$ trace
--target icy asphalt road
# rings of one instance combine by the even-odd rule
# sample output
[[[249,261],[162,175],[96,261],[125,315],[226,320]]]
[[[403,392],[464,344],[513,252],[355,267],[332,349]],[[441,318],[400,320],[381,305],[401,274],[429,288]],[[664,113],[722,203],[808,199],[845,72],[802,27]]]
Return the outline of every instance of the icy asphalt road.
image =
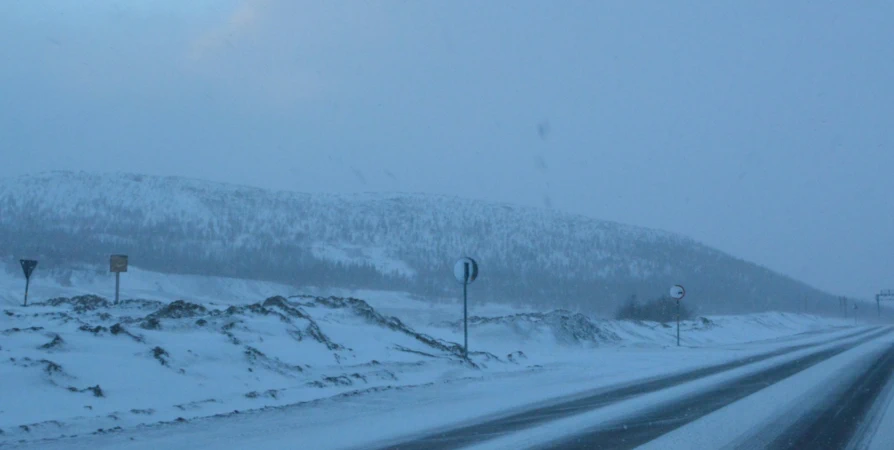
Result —
[[[478,443],[538,425],[618,403],[636,396],[659,391],[734,369],[821,345],[816,342],[785,347],[775,351],[751,356],[670,376],[647,380],[617,388],[608,389],[585,396],[555,403],[520,412],[496,419],[456,429],[438,432],[409,441],[389,444],[382,447],[403,450],[444,449],[461,448],[470,444]],[[570,442],[559,443],[561,447],[600,448],[614,448],[619,447],[603,435],[599,435],[592,439],[585,437],[576,437]],[[844,338],[863,337],[856,343],[861,343],[878,336],[883,330],[864,330],[844,336]],[[627,429],[626,424],[618,436],[625,441],[633,442],[633,431]],[[641,437],[650,435],[640,432]]]
[[[180,448],[305,448],[309,449],[340,448],[611,448],[844,448],[894,448],[885,430],[894,425],[894,414],[888,409],[892,369],[894,365],[894,335],[889,328],[865,328],[783,342],[774,348],[728,359],[715,364],[654,374],[637,373],[634,381],[601,386],[590,390],[569,390],[573,395],[553,395],[530,406],[499,409],[458,426],[446,424],[435,431],[423,431],[431,421],[422,420],[424,409],[457,414],[449,409],[450,396],[458,391],[448,386],[430,396],[407,392],[383,393],[378,402],[408,401],[413,402],[380,417],[368,398],[348,400],[329,411],[324,403],[315,408],[274,410],[105,434],[27,443],[21,448],[131,448],[135,449]],[[499,380],[506,387],[500,396],[523,395],[516,380]],[[395,417],[412,424],[396,431],[382,432],[381,424],[395,422]],[[566,373],[536,380],[561,383],[572,374]],[[386,440],[380,437],[405,436]],[[483,395],[478,403],[488,402]]]
[[[894,372],[894,335],[889,327],[828,344],[791,352],[758,362],[753,362],[690,382],[672,385],[653,393],[645,393],[627,401],[622,401],[570,417],[484,441],[471,448],[492,449],[526,448],[589,449],[844,449],[859,448],[894,449],[894,434],[885,424],[891,424],[892,376]],[[443,444],[440,448],[458,448]],[[389,448],[405,448],[395,444]]]

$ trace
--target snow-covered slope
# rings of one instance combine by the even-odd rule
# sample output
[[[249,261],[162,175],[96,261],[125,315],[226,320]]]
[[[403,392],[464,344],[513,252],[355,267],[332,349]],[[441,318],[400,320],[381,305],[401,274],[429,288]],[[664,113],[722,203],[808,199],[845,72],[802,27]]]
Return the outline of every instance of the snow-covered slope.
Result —
[[[329,195],[280,192],[180,178],[59,172],[0,180],[0,255],[8,256],[7,272],[17,272],[15,257],[33,257],[42,260],[38,270],[62,273],[81,266],[102,267],[111,253],[129,253],[133,266],[168,273],[202,274],[274,281],[287,285],[402,290],[430,296],[454,295],[456,287],[449,268],[456,257],[466,254],[476,257],[482,266],[481,277],[473,288],[479,298],[519,304],[538,304],[611,314],[627,297],[652,298],[662,295],[673,282],[687,285],[687,302],[704,312],[743,312],[776,309],[800,310],[805,297],[834,311],[835,300],[799,282],[729,256],[682,236],[538,208],[527,208],[441,196],[400,194]]]
[[[368,393],[512,373],[530,373],[562,367],[569,361],[594,360],[594,350],[632,348],[624,352],[635,359],[637,349],[650,348],[663,353],[674,340],[673,330],[660,324],[595,320],[583,315],[564,311],[516,313],[507,316],[475,315],[471,318],[472,351],[469,359],[462,358],[461,333],[455,323],[423,319],[455,316],[455,305],[438,305],[382,294],[378,303],[398,305],[411,316],[414,323],[381,313],[366,301],[353,298],[298,296],[288,298],[276,296],[253,303],[235,305],[129,299],[115,306],[102,297],[88,296],[41,299],[28,307],[6,306],[0,312],[0,443],[117,429],[161,422],[188,421],[194,418]],[[736,317],[709,317],[683,323],[684,344],[687,348],[785,336],[835,325],[834,321],[807,316],[771,313]]]

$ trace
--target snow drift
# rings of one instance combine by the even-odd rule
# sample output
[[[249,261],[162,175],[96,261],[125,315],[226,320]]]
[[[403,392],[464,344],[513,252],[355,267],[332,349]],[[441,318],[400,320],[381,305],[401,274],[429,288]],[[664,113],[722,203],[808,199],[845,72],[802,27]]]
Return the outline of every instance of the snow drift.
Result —
[[[666,346],[673,342],[673,330],[661,324],[607,321],[565,311],[471,317],[472,350],[468,359],[463,355],[457,322],[411,323],[384,314],[357,297],[276,296],[251,304],[224,305],[186,301],[124,300],[116,306],[103,297],[88,295],[47,299],[26,307],[5,307],[0,314],[0,375],[5,383],[0,395],[0,440],[34,439],[117,429],[278,406],[375,391],[446,382],[491,373],[532,371],[557,362],[587,358],[586,352],[597,347]],[[757,316],[706,318],[684,323],[686,345],[730,342],[785,335],[829,325],[812,317],[768,313]],[[428,312],[432,306],[419,302],[415,307]]]

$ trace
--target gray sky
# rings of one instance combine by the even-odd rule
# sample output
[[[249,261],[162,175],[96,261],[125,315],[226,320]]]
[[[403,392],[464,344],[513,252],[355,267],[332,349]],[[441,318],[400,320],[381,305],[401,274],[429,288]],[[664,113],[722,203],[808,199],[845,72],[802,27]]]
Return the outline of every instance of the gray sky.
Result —
[[[740,1],[406,1],[190,0],[118,1],[0,0],[0,177],[57,169],[180,175],[280,189],[319,192],[390,191],[431,192],[549,207],[616,221],[676,231],[831,291],[866,297],[894,282],[894,2]]]

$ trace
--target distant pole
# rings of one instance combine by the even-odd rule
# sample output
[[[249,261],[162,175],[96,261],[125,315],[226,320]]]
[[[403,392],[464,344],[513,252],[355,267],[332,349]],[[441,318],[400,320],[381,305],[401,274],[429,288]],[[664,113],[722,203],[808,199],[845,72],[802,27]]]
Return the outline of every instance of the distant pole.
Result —
[[[464,265],[464,278],[463,289],[464,311],[464,356],[468,359],[468,326],[467,303],[467,292],[468,282],[470,275],[470,270],[469,263],[465,262]]]
[[[116,306],[119,302],[120,282],[120,272],[116,272],[115,274],[116,278],[115,299]]]
[[[842,300],[844,312],[844,317],[846,320],[848,316],[847,311],[847,298],[843,297],[842,296]]]
[[[878,294],[876,295],[877,307],[877,316],[879,320],[880,318],[880,294]]]
[[[28,293],[30,284],[30,277],[27,277],[26,280],[26,285],[24,297],[24,302],[23,306],[27,306],[28,297]]]
[[[678,298],[676,301],[676,311],[677,333],[677,345],[679,348],[680,344],[680,301]]]

